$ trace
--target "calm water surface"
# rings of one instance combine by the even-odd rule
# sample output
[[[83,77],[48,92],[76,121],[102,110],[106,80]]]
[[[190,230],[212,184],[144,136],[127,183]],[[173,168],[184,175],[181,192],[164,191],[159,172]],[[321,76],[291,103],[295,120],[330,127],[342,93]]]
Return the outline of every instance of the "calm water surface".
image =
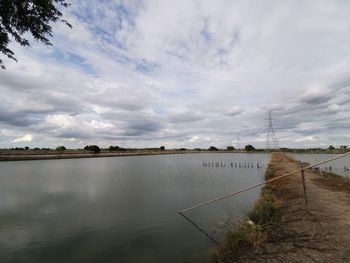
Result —
[[[325,171],[331,171],[329,169],[330,165],[332,167],[332,171],[331,172],[335,173],[339,175],[348,177],[350,176],[350,172],[345,168],[350,168],[350,155],[347,155],[342,158],[320,165],[319,168]],[[303,162],[307,162],[311,164],[320,162],[341,155],[339,154],[288,154],[295,159]]]
[[[205,236],[180,216],[177,212],[198,202],[202,202],[262,181],[265,169],[231,167],[230,162],[268,162],[269,156],[261,154],[221,154],[194,154],[108,158],[6,162],[0,162],[0,262],[180,262],[198,260],[206,253],[209,243]],[[236,198],[229,199],[187,213],[187,215],[201,227],[214,235],[221,223],[231,217],[237,218],[246,212],[259,195],[260,190],[256,189],[243,194]],[[225,162],[227,167],[202,167],[203,161]]]

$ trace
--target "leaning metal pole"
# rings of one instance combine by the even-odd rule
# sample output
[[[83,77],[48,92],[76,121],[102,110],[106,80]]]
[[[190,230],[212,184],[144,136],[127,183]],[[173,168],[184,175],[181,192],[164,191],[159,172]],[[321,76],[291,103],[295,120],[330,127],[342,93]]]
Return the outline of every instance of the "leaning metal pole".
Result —
[[[321,164],[325,163],[341,158],[345,156],[350,155],[350,152],[347,152],[347,153],[319,162],[305,167],[295,171],[279,176],[261,183],[256,184],[245,188],[235,192],[216,198],[213,199],[205,202],[194,205],[188,208],[184,209],[178,212],[181,214],[186,212],[200,207],[206,205],[225,199],[229,197],[234,196],[246,191],[266,184],[270,182],[275,181],[288,176],[299,173],[300,172]]]

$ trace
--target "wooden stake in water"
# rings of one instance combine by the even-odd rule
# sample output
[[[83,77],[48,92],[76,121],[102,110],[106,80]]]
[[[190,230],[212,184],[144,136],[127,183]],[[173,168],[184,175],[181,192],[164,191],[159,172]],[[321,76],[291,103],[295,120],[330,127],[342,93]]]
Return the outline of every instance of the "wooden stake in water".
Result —
[[[179,213],[183,213],[197,208],[206,205],[234,196],[259,186],[261,186],[270,182],[275,181],[288,176],[296,174],[302,170],[306,170],[313,167],[318,166],[325,163],[341,158],[345,156],[350,155],[350,152],[347,152],[347,153],[339,155],[335,157],[313,164],[297,170],[277,177],[271,179],[264,182],[253,185],[250,186],[233,193],[228,194],[202,203],[197,204],[183,210],[179,211]]]

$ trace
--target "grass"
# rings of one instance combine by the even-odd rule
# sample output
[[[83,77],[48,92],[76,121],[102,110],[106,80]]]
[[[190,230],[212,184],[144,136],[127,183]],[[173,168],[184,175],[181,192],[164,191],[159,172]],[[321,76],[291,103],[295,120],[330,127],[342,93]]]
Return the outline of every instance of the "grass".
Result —
[[[322,170],[321,172],[321,176],[326,177],[324,178],[329,178],[334,179],[345,182],[349,182],[349,178],[346,176],[342,176],[332,172]],[[320,172],[314,171],[315,172],[319,173]]]
[[[261,245],[268,237],[268,230],[271,225],[276,208],[276,191],[271,185],[267,185],[262,188],[261,196],[252,209],[248,213],[245,219],[233,225],[226,234],[223,244],[211,253],[211,262],[219,263],[220,262],[229,262],[241,254],[241,252],[248,249],[252,249],[257,253],[261,247]],[[273,177],[277,169],[273,165],[269,164],[265,174],[265,179],[267,180]]]

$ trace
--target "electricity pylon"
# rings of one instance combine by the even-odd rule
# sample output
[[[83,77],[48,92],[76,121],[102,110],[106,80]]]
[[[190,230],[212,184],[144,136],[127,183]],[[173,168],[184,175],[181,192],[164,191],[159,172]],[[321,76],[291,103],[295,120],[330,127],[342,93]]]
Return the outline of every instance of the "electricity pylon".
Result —
[[[236,134],[237,138],[237,146],[236,144],[237,148],[238,149],[239,149],[240,151],[241,147],[239,133]]]
[[[268,150],[275,149],[279,149],[279,145],[278,140],[275,134],[273,126],[272,112],[270,109],[268,112],[268,127],[267,136],[265,144],[265,149]]]

